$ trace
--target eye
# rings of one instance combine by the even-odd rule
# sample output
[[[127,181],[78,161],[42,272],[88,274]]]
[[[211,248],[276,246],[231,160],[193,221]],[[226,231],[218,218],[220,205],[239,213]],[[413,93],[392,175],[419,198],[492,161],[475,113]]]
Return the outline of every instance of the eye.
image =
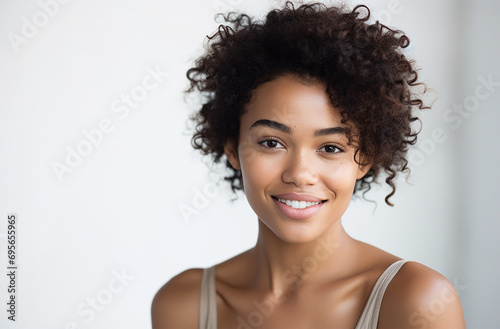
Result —
[[[339,147],[335,145],[329,144],[330,145],[326,145],[320,148],[320,151],[333,154],[343,152],[343,150]]]
[[[280,147],[282,146],[280,142],[276,140],[272,139],[269,139],[261,141],[260,140],[259,144],[267,148],[275,148]]]

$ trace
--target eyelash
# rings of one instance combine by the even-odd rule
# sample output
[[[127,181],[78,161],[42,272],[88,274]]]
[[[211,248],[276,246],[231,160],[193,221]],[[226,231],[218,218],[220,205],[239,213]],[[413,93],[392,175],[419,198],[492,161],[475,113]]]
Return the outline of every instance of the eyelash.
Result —
[[[337,149],[339,151],[335,152],[327,152],[325,151],[326,153],[331,154],[343,153],[344,151],[344,149],[338,145],[334,144],[326,144],[328,145],[324,145],[319,149],[322,149],[328,147],[332,147]]]
[[[258,141],[258,144],[268,149],[273,149],[277,147],[277,145],[273,147],[264,145],[265,143],[272,142],[279,143],[277,144],[283,145],[283,144],[280,140],[273,138],[268,138]],[[340,146],[336,144],[327,144],[320,147],[320,150],[325,148],[328,147],[332,147],[337,149],[339,151],[335,152],[328,152],[325,150],[324,152],[328,154],[333,154],[342,153],[346,151]]]
[[[264,145],[264,143],[269,142],[275,142],[279,144],[283,145],[283,143],[277,139],[271,138],[267,138],[260,141],[258,141],[258,144],[266,148],[272,149],[277,147],[272,147]]]

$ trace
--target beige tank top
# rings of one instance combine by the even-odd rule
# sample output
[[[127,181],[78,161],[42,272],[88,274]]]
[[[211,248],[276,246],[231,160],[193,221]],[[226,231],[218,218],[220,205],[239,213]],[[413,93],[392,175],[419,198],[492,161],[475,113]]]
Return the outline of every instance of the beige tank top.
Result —
[[[356,326],[355,329],[376,329],[377,326],[380,308],[383,296],[387,287],[392,279],[407,260],[399,260],[389,266],[381,275],[375,284]],[[201,291],[199,309],[199,329],[217,329],[216,291],[215,290],[215,266],[203,270],[201,285]]]

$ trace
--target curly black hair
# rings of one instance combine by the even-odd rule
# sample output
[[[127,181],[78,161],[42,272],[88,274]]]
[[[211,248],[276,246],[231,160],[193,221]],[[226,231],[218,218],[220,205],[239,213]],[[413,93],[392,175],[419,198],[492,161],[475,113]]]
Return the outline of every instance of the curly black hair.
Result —
[[[385,182],[393,189],[384,199],[388,205],[393,206],[389,199],[396,191],[394,180],[399,172],[410,173],[407,157],[408,146],[416,143],[418,132],[412,126],[415,121],[421,121],[413,114],[414,110],[427,108],[422,99],[426,89],[424,83],[419,83],[414,61],[406,58],[401,50],[409,46],[409,38],[401,31],[391,29],[377,21],[373,24],[367,23],[371,13],[365,5],[358,5],[350,11],[342,7],[329,7],[321,3],[307,4],[296,7],[289,0],[283,8],[271,10],[262,22],[254,19],[245,14],[231,13],[222,16],[225,21],[214,35],[208,37],[207,50],[186,73],[191,85],[187,92],[199,92],[203,97],[203,104],[191,119],[195,121],[195,131],[192,140],[192,146],[206,155],[211,154],[215,162],[220,162],[224,155],[224,146],[227,141],[238,142],[240,118],[251,98],[252,91],[261,84],[284,74],[292,74],[307,78],[313,78],[324,83],[332,105],[339,109],[343,124],[348,127],[347,135],[351,144],[356,130],[356,152],[361,152],[372,166],[367,174],[356,182],[353,193],[364,191],[363,196],[382,173],[386,174]],[[243,189],[241,171],[233,169],[226,158],[226,164],[232,174],[224,178],[231,183],[232,191]]]

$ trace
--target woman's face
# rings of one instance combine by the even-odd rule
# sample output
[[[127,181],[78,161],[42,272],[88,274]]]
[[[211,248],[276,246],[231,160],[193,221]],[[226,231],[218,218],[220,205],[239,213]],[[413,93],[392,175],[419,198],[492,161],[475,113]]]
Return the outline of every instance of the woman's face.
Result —
[[[285,75],[259,86],[254,92],[251,100],[241,118],[239,141],[237,152],[231,143],[227,144],[225,150],[229,160],[235,169],[241,169],[246,197],[260,220],[282,240],[292,243],[312,241],[331,228],[333,224],[338,224],[351,199],[356,180],[364,176],[369,169],[369,165],[361,167],[354,160],[355,149],[349,145],[338,110],[332,106],[323,84],[318,82],[307,82],[291,75]]]

